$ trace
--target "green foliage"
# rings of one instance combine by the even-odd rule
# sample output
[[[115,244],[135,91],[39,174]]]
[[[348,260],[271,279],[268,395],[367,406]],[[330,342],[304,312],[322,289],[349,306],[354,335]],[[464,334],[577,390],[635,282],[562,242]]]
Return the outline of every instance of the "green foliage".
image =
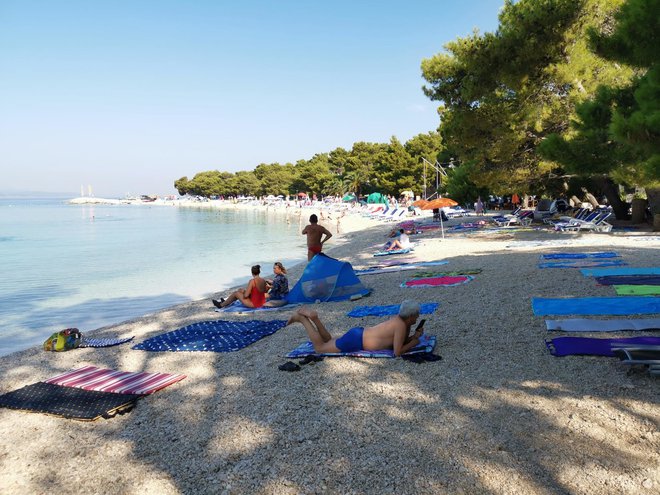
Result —
[[[461,161],[472,163],[470,180],[480,187],[485,187],[498,194],[514,191],[540,194],[550,186],[542,179],[561,172],[556,163],[548,161],[538,153],[539,144],[551,134],[567,132],[576,105],[586,99],[595,89],[599,82],[619,82],[629,80],[632,71],[618,68],[589,51],[586,41],[586,30],[606,23],[608,14],[621,2],[614,0],[521,0],[517,2],[507,1],[500,14],[500,24],[496,33],[481,35],[476,33],[444,45],[447,51],[422,62],[422,72],[429,85],[423,89],[429,98],[442,101],[440,131],[444,143],[456,153]]]
[[[488,189],[482,187],[478,187],[470,178],[474,173],[476,167],[473,162],[467,162],[456,168],[449,171],[446,183],[446,190],[447,196],[461,204],[471,205],[476,201],[479,196],[486,198],[489,193]]]
[[[443,148],[437,132],[417,135],[404,145],[393,136],[389,144],[356,142],[350,151],[338,148],[328,153],[318,153],[308,160],[300,160],[295,164],[261,163],[253,171],[235,173],[213,171],[199,172],[191,181],[184,177],[174,182],[180,194],[191,194],[205,196],[221,195],[226,196],[249,195],[294,195],[301,191],[313,195],[343,195],[349,191],[360,195],[376,191],[397,196],[404,190],[412,190],[418,194],[422,193],[422,156],[433,162]]]

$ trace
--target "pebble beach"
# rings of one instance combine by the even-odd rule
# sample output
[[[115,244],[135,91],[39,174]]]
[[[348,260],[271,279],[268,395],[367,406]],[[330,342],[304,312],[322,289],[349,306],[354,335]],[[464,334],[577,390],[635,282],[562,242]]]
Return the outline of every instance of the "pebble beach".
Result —
[[[539,269],[539,254],[559,252],[616,251],[629,266],[660,267],[660,236],[647,229],[594,233],[554,232],[547,229],[484,229],[464,234],[450,228],[475,217],[449,220],[444,237],[439,229],[412,236],[415,252],[401,256],[409,260],[447,260],[446,271],[480,270],[469,283],[448,287],[401,288],[410,274],[404,271],[363,276],[362,281],[373,292],[359,301],[313,304],[333,335],[381,321],[382,317],[347,318],[346,313],[356,306],[398,304],[404,299],[439,303],[438,311],[426,317],[426,332],[437,337],[435,352],[443,359],[419,364],[399,359],[326,358],[294,372],[278,371],[287,353],[307,339],[301,325],[289,326],[237,352],[147,352],[130,349],[133,344],[48,353],[36,347],[0,358],[1,394],[85,365],[129,371],[184,373],[186,379],[139,400],[134,410],[111,418],[85,422],[0,408],[0,494],[144,494],[219,493],[236,494],[405,494],[436,493],[579,494],[660,493],[660,381],[647,371],[623,365],[615,358],[584,356],[553,357],[544,341],[560,334],[547,332],[543,317],[533,315],[531,297],[614,296],[613,288],[599,285],[576,269]],[[135,337],[135,342],[197,322],[211,320],[288,319],[293,309],[243,315],[215,312],[209,298],[172,307],[91,333],[95,337]],[[357,269],[378,265],[385,259],[373,257],[395,225],[352,214],[319,221],[336,235],[326,245],[326,254],[351,263]],[[289,269],[290,284],[297,282],[305,264]],[[635,336],[642,332],[623,332],[602,337]]]

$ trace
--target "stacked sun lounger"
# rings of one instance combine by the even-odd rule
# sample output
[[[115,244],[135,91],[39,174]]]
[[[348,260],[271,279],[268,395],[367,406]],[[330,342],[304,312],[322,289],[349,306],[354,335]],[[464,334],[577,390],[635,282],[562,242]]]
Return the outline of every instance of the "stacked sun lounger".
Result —
[[[583,218],[573,218],[565,222],[559,222],[554,225],[555,230],[560,231],[574,231],[589,230],[599,232],[610,232],[612,229],[612,225],[606,221],[612,214],[612,211],[602,210],[595,210]]]
[[[492,217],[493,221],[499,226],[502,227],[518,225],[529,226],[533,220],[533,216],[534,212],[531,210],[521,210],[516,213],[511,215],[500,216]]]

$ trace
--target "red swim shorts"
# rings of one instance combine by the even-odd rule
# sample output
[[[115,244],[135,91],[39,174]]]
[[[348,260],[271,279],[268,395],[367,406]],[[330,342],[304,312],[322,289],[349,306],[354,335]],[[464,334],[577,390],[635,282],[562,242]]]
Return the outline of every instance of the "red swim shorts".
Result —
[[[308,246],[308,250],[314,254],[318,254],[319,253],[322,251],[322,246],[320,245],[316,245],[318,246]]]

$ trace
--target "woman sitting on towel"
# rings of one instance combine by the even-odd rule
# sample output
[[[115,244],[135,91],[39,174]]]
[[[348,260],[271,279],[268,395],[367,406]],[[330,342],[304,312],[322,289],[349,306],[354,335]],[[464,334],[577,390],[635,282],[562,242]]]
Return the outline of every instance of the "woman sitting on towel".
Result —
[[[372,351],[392,349],[397,357],[418,345],[420,337],[423,333],[423,326],[419,326],[411,337],[409,331],[420,315],[420,305],[412,300],[404,300],[400,306],[398,315],[391,318],[374,326],[365,328],[357,327],[350,330],[338,338],[333,338],[321,321],[316,311],[305,308],[300,309],[288,320],[287,325],[298,322],[303,325],[312,343],[316,353],[347,353],[368,350]]]
[[[286,296],[289,292],[289,287],[288,280],[286,276],[287,271],[281,262],[275,262],[273,269],[275,276],[272,281],[268,280],[266,282],[270,292],[266,295],[267,301],[264,306],[271,307],[277,307],[287,304]]]
[[[227,299],[221,298],[219,301],[212,299],[213,305],[219,308],[224,308],[238,300],[246,307],[255,308],[261,307],[265,304],[266,300],[267,285],[266,280],[260,277],[260,265],[256,265],[251,268],[251,272],[253,277],[249,282],[246,289],[240,289],[231,294]]]
[[[405,232],[404,229],[400,229],[398,237],[392,240],[390,244],[386,249],[386,251],[390,251],[400,249],[410,249],[411,245],[409,237]]]

